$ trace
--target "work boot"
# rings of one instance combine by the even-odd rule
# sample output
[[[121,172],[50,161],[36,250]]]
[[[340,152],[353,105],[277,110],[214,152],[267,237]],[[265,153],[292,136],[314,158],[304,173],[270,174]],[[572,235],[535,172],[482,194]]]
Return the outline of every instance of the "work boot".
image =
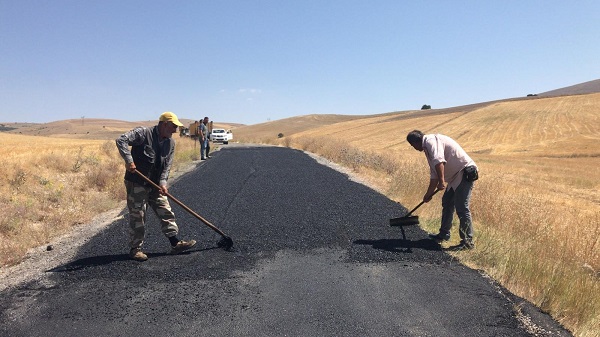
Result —
[[[183,241],[185,240],[180,240],[176,245],[172,247],[170,254],[178,254],[183,252],[191,248],[196,244],[196,240]]]
[[[437,243],[441,243],[443,241],[447,241],[450,239],[450,235],[449,233],[447,234],[437,233],[439,234],[429,234],[430,239],[431,239],[437,242]]]
[[[474,248],[475,246],[473,242],[472,241],[468,241],[462,240],[458,245],[449,247],[447,250],[452,251],[459,251],[470,250]]]
[[[144,253],[142,252],[141,248],[134,248],[130,250],[129,256],[134,260],[142,262],[147,260],[148,258],[148,256]]]

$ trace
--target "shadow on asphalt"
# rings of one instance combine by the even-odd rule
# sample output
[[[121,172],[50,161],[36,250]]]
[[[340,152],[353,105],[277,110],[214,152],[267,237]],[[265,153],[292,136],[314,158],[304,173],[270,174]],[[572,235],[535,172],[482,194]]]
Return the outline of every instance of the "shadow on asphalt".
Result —
[[[356,240],[352,243],[363,245],[371,245],[373,249],[378,249],[393,252],[408,253],[412,253],[412,249],[419,249],[431,251],[442,251],[441,246],[434,241],[429,239],[423,239],[415,241],[403,239],[381,239],[377,240]]]
[[[58,266],[48,270],[45,272],[70,272],[79,270],[90,267],[97,267],[107,265],[116,262],[127,261],[131,260],[128,254],[116,254],[114,255],[105,255],[88,257],[79,259],[64,265]],[[215,249],[219,249],[219,247],[213,247],[187,251],[177,255],[188,255],[196,252],[200,252]],[[149,258],[154,258],[166,256],[171,256],[167,253],[146,253]]]

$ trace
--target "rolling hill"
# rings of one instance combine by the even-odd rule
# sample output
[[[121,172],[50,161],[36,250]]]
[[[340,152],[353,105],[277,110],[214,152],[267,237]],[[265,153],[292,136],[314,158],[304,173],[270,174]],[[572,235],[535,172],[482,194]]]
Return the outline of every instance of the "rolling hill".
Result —
[[[119,120],[85,118],[87,119],[73,119],[57,121],[46,123],[8,123],[0,124],[0,130],[7,133],[37,136],[79,139],[94,139],[105,140],[116,139],[118,136],[131,129],[138,126],[151,126],[156,125],[157,121],[136,121],[132,122]],[[215,127],[230,129],[237,127],[242,124],[228,123],[221,123],[215,122]],[[183,119],[179,120],[186,126],[194,122],[192,119]]]
[[[538,96],[553,96],[570,95],[585,94],[596,93],[600,92],[600,79],[596,79],[598,80],[594,80],[578,84],[557,89],[545,92],[538,94]]]
[[[321,137],[326,134],[328,140],[336,139],[358,147],[367,139],[371,149],[379,151],[398,150],[407,146],[405,139],[406,134],[413,129],[418,129],[426,133],[443,133],[451,136],[474,152],[500,154],[504,153],[542,156],[546,155],[559,156],[600,156],[600,151],[594,144],[600,140],[600,93],[595,94],[500,101],[489,104],[474,105],[461,108],[406,112],[368,117],[357,120],[326,125],[297,133],[291,137]],[[370,139],[364,135],[378,135]]]
[[[532,97],[518,97],[443,109],[417,110],[391,112],[374,115],[340,115],[328,114],[299,116],[252,125],[215,122],[215,126],[234,130],[234,139],[249,142],[262,142],[277,139],[280,134],[289,137],[301,135],[319,137],[325,133],[331,138],[342,138],[352,142],[360,142],[368,135],[384,134],[383,141],[372,141],[374,149],[388,149],[402,143],[404,134],[409,127],[418,128],[425,132],[445,132],[467,141],[476,143],[477,151],[491,151],[487,145],[473,141],[477,132],[464,127],[473,125],[465,123],[476,123],[490,126],[487,130],[482,128],[481,134],[492,135],[500,133],[496,122],[502,123],[501,128],[509,127],[515,130],[530,129],[529,133],[536,135],[537,143],[551,142],[552,137],[556,137],[561,145],[568,144],[568,149],[574,148],[579,141],[587,142],[591,139],[588,133],[567,141],[564,134],[569,130],[556,131],[559,127],[555,123],[562,123],[574,130],[589,129],[592,135],[598,122],[593,112],[597,107],[595,93],[600,93],[600,79],[542,93]],[[147,126],[155,125],[156,121],[128,121],[86,118],[57,121],[43,124],[21,123],[8,123],[0,124],[0,131],[26,135],[80,139],[114,139],[124,132],[140,125]],[[506,138],[494,143],[496,152],[511,146],[505,144]],[[567,97],[573,95],[583,95],[587,98],[560,99],[558,95]],[[534,124],[523,122],[534,116],[538,116]],[[181,118],[184,124],[189,125],[194,120]],[[579,105],[583,108],[576,113],[570,111]],[[530,151],[535,145],[528,145],[526,150]],[[456,129],[449,129],[452,125],[456,125]]]
[[[343,122],[348,122],[369,117],[365,115],[330,115],[326,114],[318,115],[309,115],[293,117],[283,119],[259,124],[239,127],[234,130],[236,138],[249,141],[261,141],[276,138],[280,133],[286,136],[295,134],[304,131]]]

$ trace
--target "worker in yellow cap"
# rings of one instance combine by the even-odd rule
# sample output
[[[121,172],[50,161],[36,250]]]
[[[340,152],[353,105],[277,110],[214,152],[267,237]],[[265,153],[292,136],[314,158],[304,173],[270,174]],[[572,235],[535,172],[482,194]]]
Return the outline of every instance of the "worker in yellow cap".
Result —
[[[195,246],[196,240],[183,241],[178,238],[178,228],[166,194],[168,193],[167,183],[172,163],[175,146],[175,141],[172,136],[182,124],[173,112],[165,112],[160,115],[158,125],[151,127],[137,127],[116,139],[117,148],[125,161],[125,183],[127,194],[127,205],[129,210],[130,240],[130,258],[139,261],[146,261],[148,257],[142,250],[145,234],[146,211],[148,203],[160,220],[162,233],[169,239],[171,246],[170,254],[178,254]],[[135,172],[136,170],[147,177],[159,186],[160,190],[154,188]]]

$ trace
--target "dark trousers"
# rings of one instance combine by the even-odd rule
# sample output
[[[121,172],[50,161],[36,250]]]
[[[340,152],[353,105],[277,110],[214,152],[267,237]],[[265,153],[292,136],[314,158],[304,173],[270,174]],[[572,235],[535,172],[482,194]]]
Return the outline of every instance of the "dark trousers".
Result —
[[[452,227],[453,215],[456,210],[460,223],[459,230],[459,234],[462,241],[472,242],[473,236],[473,229],[470,209],[469,207],[472,190],[474,183],[470,182],[463,178],[461,182],[455,190],[451,188],[446,190],[442,198],[442,215],[440,233],[445,234],[449,234]]]

